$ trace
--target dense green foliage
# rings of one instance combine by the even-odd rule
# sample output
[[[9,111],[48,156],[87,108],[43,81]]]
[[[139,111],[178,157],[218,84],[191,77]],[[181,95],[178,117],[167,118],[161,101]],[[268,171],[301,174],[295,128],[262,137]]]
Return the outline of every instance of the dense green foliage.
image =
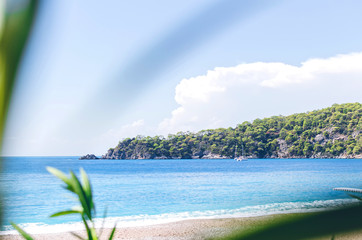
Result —
[[[187,158],[231,158],[242,155],[240,145],[244,147],[246,156],[256,158],[272,158],[277,157],[281,158],[296,157],[305,158],[316,157],[320,158],[347,157],[354,157],[362,153],[362,139],[361,135],[362,129],[362,103],[348,103],[346,104],[335,104],[328,108],[305,113],[294,114],[289,116],[275,116],[263,119],[257,119],[252,122],[245,122],[234,128],[224,128],[203,130],[196,133],[186,132],[181,132],[174,135],[170,135],[166,138],[161,136],[149,137],[138,136],[134,138],[127,138],[120,142],[114,149],[110,149],[102,158],[123,159]]]

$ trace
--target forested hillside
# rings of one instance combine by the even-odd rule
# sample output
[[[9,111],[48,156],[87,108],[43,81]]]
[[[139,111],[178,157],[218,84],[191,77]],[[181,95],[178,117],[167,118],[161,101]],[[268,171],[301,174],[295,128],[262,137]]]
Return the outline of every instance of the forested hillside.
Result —
[[[203,130],[196,133],[186,132],[181,132],[174,135],[149,137],[139,136],[122,140],[115,148],[111,148],[102,158],[111,159],[162,159],[181,158],[185,159],[196,158],[233,158],[242,155],[242,146],[247,157],[252,158],[362,158],[362,103],[348,103],[346,104],[335,104],[328,108],[305,113],[294,114],[289,116],[274,116],[269,118],[257,119],[252,122],[244,122],[235,128],[224,128]]]

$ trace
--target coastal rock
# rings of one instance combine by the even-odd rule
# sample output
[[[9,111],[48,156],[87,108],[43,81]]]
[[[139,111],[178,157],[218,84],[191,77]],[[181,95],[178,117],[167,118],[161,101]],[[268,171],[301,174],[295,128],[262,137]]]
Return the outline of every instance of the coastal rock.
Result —
[[[79,158],[81,160],[85,160],[96,159],[100,159],[93,154],[88,154]]]
[[[361,131],[359,130],[357,130],[355,131],[350,135],[354,138],[355,138],[359,135]]]
[[[208,154],[203,156],[201,159],[228,159],[228,157],[217,154],[209,153]]]
[[[289,156],[288,145],[285,140],[281,139],[277,139],[277,141],[279,145],[279,150],[276,155],[278,155],[274,157],[278,158],[287,158]]]
[[[315,141],[320,143],[324,141],[325,138],[323,134],[318,134],[317,136],[316,134]]]
[[[114,150],[113,148],[109,149],[105,155],[104,156],[103,154],[101,158],[104,159],[114,159],[112,158],[113,156]]]

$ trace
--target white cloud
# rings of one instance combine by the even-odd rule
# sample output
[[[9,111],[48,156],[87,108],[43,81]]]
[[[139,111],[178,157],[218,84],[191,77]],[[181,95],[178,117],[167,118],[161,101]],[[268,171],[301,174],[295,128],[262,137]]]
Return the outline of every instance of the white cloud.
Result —
[[[359,91],[362,87],[362,53],[352,53],[321,59],[311,59],[304,62],[299,67],[277,62],[271,63],[260,62],[240,64],[234,67],[218,67],[204,75],[182,80],[176,87],[175,100],[180,106],[171,113],[171,117],[164,119],[159,125],[159,131],[164,134],[180,131],[196,131],[201,129],[233,126],[246,120],[252,120],[256,118],[282,114],[288,114],[306,111],[329,106],[334,103],[338,103],[362,101],[362,96]]]
[[[351,53],[353,54],[337,55],[337,56],[325,59],[311,59],[305,62],[303,62],[301,67],[296,67],[284,64],[280,67],[277,75],[261,82],[261,85],[267,87],[281,87],[288,84],[297,84],[306,83],[314,81],[328,81],[327,77],[347,77],[350,81],[354,74],[356,78],[360,78],[362,73],[362,69],[361,65],[362,61],[362,53]]]

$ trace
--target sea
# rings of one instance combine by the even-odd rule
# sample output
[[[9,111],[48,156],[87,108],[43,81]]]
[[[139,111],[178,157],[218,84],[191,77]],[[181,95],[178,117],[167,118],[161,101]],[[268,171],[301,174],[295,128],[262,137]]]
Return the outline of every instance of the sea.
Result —
[[[339,187],[362,188],[362,159],[251,159],[241,162],[230,159],[217,160],[213,159],[196,160],[192,159],[146,160],[78,160],[78,157],[7,157],[3,160],[3,168],[0,178],[2,193],[3,224],[0,234],[15,234],[14,229],[10,226],[11,221],[18,224],[30,233],[51,233],[82,230],[83,226],[78,215],[50,218],[49,216],[56,212],[70,209],[78,204],[74,196],[63,188],[62,182],[46,171],[46,167],[51,166],[68,173],[72,169],[79,177],[79,169],[83,168],[88,174],[92,184],[96,209],[96,226],[113,227],[115,223],[120,227],[142,226],[191,219],[226,218],[259,216],[273,214],[317,211],[346,205],[357,200],[353,199],[344,192],[334,191],[333,188]]]

